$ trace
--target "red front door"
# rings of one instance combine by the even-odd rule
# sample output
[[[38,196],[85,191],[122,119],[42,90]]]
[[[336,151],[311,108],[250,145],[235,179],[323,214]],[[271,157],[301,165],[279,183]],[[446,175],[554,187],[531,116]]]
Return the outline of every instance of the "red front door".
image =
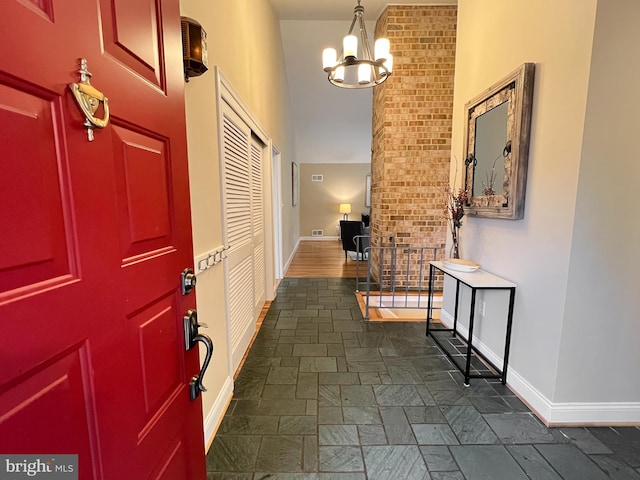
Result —
[[[181,295],[180,272],[192,263],[191,238],[178,0],[1,0],[0,11],[0,454],[78,454],[80,479],[204,479],[205,473],[201,402],[190,400],[188,382],[199,369],[197,348],[185,352],[182,316],[196,304],[194,294]],[[110,120],[108,127],[95,131],[95,140],[89,143],[82,114],[67,84],[81,81],[77,73],[80,57],[86,58],[92,85],[109,98]]]

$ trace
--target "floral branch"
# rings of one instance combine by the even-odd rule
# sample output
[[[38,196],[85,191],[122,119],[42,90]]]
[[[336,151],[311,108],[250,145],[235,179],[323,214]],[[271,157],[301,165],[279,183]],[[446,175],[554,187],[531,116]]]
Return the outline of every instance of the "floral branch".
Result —
[[[487,171],[485,174],[486,183],[482,181],[483,189],[483,195],[487,196],[491,196],[497,194],[494,188],[497,175],[495,168],[496,164],[498,160],[503,155],[499,155],[494,161],[490,173]]]
[[[464,208],[470,198],[469,190],[461,188],[456,188],[456,184],[450,185],[447,180],[442,180],[442,183],[432,185],[442,191],[444,199],[444,207],[443,212],[449,227],[454,245],[454,256],[458,259],[458,231],[462,224],[462,220],[465,214]],[[456,174],[454,178],[458,180],[457,169],[457,159],[456,161]]]
[[[462,226],[462,219],[465,215],[464,206],[467,202],[469,197],[468,190],[458,189],[457,191],[449,186],[446,190],[446,209],[445,207],[446,216],[449,221],[452,234],[454,230]]]

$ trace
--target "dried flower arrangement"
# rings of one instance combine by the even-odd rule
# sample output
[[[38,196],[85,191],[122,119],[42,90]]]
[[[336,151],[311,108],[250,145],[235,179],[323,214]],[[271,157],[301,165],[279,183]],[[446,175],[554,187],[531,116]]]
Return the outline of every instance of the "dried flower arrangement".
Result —
[[[462,225],[462,219],[465,213],[464,207],[468,200],[469,194],[468,190],[460,189],[456,189],[449,186],[446,190],[446,203],[445,214],[448,222],[452,237],[452,247],[450,255],[453,258],[460,258],[459,239],[459,229]]]
[[[450,258],[460,258],[459,235],[459,230],[462,225],[462,219],[465,214],[464,206],[468,204],[469,198],[469,190],[461,188],[456,188],[456,182],[452,187],[447,179],[441,179],[437,184],[433,184],[434,187],[440,190],[444,198],[444,207],[443,212],[448,224],[452,237],[452,245],[450,253]],[[457,160],[454,155],[452,162],[455,162],[456,168],[454,179],[458,179]]]

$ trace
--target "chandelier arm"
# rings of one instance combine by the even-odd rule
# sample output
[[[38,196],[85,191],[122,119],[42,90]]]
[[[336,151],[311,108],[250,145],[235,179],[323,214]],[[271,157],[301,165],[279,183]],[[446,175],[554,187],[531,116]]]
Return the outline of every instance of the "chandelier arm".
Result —
[[[353,31],[355,24],[357,20],[358,16],[357,13],[356,15],[355,13],[353,18],[349,29],[347,35],[351,35]]]
[[[357,14],[354,14],[350,27],[348,31],[347,35],[351,35],[353,31],[357,18]],[[341,49],[340,54],[338,58],[340,64],[341,62],[345,60],[344,51],[344,44]]]
[[[332,68],[327,69],[328,81],[335,86],[346,89],[358,89],[372,87],[380,84],[386,81],[390,75],[389,71],[385,65],[371,60],[359,60],[350,65],[346,62],[341,63]],[[336,81],[332,76],[338,67],[353,68],[361,64],[368,64],[372,69],[377,67],[381,72],[377,75],[373,75],[372,80],[366,83],[359,83],[353,84],[341,81]]]
[[[361,39],[362,39],[362,50],[364,59],[369,60],[375,60],[371,52],[370,46],[365,24],[362,15],[358,15]]]

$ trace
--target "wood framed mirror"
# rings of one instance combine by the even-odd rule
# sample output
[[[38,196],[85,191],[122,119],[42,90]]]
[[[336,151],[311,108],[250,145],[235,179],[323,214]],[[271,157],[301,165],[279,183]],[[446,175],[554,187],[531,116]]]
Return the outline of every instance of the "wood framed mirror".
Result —
[[[470,193],[466,210],[468,215],[487,218],[516,219],[523,219],[530,133],[535,63],[525,63],[500,81],[465,104],[465,146],[464,150],[465,166],[465,189]]]

